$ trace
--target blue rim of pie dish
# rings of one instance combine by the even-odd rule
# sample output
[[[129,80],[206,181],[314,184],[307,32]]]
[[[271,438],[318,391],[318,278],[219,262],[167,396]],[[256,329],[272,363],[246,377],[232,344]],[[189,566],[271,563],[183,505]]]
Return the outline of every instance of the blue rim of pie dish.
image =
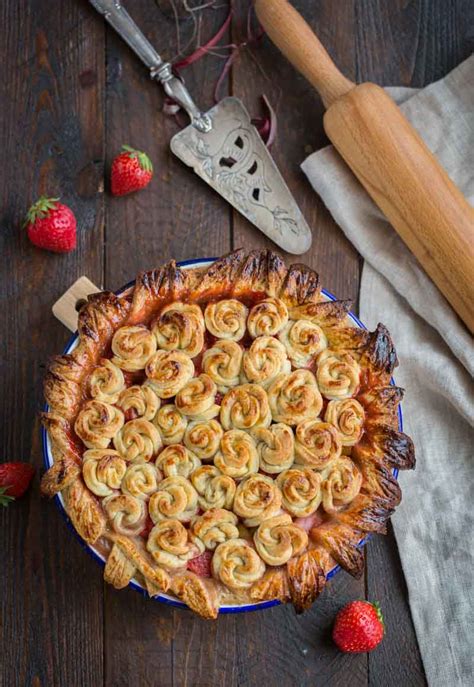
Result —
[[[72,524],[59,495],[55,494],[54,500],[69,529],[89,555],[104,568],[105,562],[95,550],[82,539]],[[279,600],[271,600],[252,604],[233,606],[224,606],[219,609],[219,614],[232,614],[261,610],[282,604]],[[47,470],[54,462],[49,450],[46,428],[41,427],[41,433],[43,457],[43,463]],[[188,606],[182,602],[161,594],[159,594],[151,598],[167,605],[189,610]],[[188,267],[198,264],[215,262],[216,258],[198,258],[182,261],[177,264],[181,267]],[[128,586],[150,599],[146,589],[132,579]],[[63,354],[69,353],[78,336],[77,331],[72,334],[65,347]],[[367,330],[367,328],[354,313],[350,312],[347,314],[358,327]],[[398,414],[399,430],[403,432],[403,417],[401,403],[398,407]],[[337,564],[326,576],[327,580],[332,579],[342,568]],[[331,301],[338,300],[334,295],[325,289],[321,289],[321,293]],[[359,542],[358,547],[362,548],[368,542],[372,535],[369,533]],[[134,284],[136,280],[132,280],[115,293],[121,294]],[[50,411],[47,402],[42,409],[46,412]],[[397,479],[399,471],[395,468],[392,473]],[[396,385],[392,376],[390,383]]]

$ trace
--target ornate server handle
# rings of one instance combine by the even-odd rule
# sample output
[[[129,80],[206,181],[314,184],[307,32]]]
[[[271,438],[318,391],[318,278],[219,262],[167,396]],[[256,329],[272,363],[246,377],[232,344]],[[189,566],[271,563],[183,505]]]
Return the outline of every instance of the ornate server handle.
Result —
[[[163,60],[140,30],[123,6],[119,0],[89,0],[93,7],[102,15],[149,69],[151,77],[161,82],[167,95],[177,102],[188,114],[193,125],[201,131],[206,132],[213,128],[210,118],[199,110],[182,81],[173,74],[171,65]]]

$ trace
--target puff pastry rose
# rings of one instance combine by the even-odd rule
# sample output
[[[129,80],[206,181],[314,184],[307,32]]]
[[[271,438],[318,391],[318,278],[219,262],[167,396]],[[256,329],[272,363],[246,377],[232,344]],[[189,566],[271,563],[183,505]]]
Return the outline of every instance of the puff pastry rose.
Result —
[[[188,479],[178,475],[164,479],[159,485],[158,490],[151,497],[149,503],[149,513],[152,520],[155,523],[168,518],[176,519],[182,522],[189,522],[197,512],[198,508],[198,494]]]
[[[174,302],[164,307],[159,316],[152,325],[152,331],[156,338],[158,348],[166,350],[181,350],[192,358],[198,355],[203,348],[204,336],[204,319],[199,305]]]
[[[150,461],[153,456],[157,454],[162,445],[160,434],[156,427],[150,422],[141,418],[127,422],[114,437],[114,446],[124,459],[129,462]]]
[[[210,303],[206,306],[204,316],[207,329],[217,338],[227,340],[238,341],[243,338],[246,331],[246,323],[248,310],[244,304],[237,300],[233,299],[224,299],[219,301]]]
[[[125,326],[118,329],[115,333],[112,340],[112,351],[114,355],[112,361],[115,365],[124,370],[132,372],[144,369],[146,364],[157,348],[155,338],[149,329],[141,325],[135,326]]]
[[[151,554],[156,563],[167,570],[171,571],[186,567],[188,561],[197,556],[204,551],[204,546],[200,540],[192,535],[183,525],[178,519],[164,519],[157,523],[151,530],[149,534],[146,547]]]
[[[291,364],[287,357],[286,350],[282,343],[272,336],[260,336],[253,341],[250,347],[243,355],[243,380],[253,383],[259,384],[266,388],[272,383],[279,374],[283,373],[288,374],[291,370]]]
[[[109,496],[103,499],[102,504],[112,528],[117,534],[129,536],[134,536],[139,534],[144,529],[148,513],[145,501],[129,494],[122,493]]]
[[[307,546],[308,542],[308,536],[305,531],[292,522],[291,516],[287,514],[282,514],[265,520],[260,524],[254,535],[254,541],[256,549],[261,558],[269,565],[274,566],[284,565],[289,559],[302,553]]]
[[[76,419],[74,426],[75,432],[87,448],[107,448],[111,440],[120,430],[124,423],[124,416],[122,412],[114,406],[104,402],[96,400],[91,400],[84,404]]]
[[[160,406],[160,400],[151,387],[147,385],[132,385],[120,393],[116,402],[118,406],[124,413],[127,420],[139,418],[148,421],[153,420]]]
[[[198,456],[202,461],[211,460],[219,448],[220,442],[223,435],[223,430],[220,424],[217,420],[212,419],[208,421],[198,421],[190,422],[184,435],[184,443],[186,447]]]
[[[263,576],[265,569],[265,565],[257,553],[245,539],[233,539],[218,545],[216,549],[212,561],[212,567],[213,575],[229,588],[237,591],[249,588],[259,579]]]
[[[363,431],[365,417],[365,413],[364,409],[358,401],[350,397],[349,399],[333,400],[329,402],[325,414],[325,421],[335,426],[338,430],[341,442],[343,446],[354,446],[361,438]]]
[[[216,385],[208,375],[204,373],[192,379],[177,393],[175,401],[176,406],[181,413],[196,420],[209,420],[215,417],[219,414],[219,406],[215,403],[215,399],[217,391]]]
[[[221,473],[214,465],[203,465],[192,473],[190,479],[199,496],[198,497],[199,505],[204,511],[213,508],[223,508],[228,509],[232,508],[236,487],[234,480],[230,477]]]
[[[170,445],[182,442],[188,422],[187,418],[181,414],[174,404],[168,403],[160,408],[153,419],[153,423],[159,431],[164,445]]]
[[[100,365],[94,369],[89,378],[89,387],[91,396],[97,400],[112,404],[116,403],[120,393],[125,387],[125,382],[122,370],[108,359],[102,359]]]
[[[301,319],[296,321],[292,320],[288,322],[278,335],[279,340],[283,343],[291,361],[296,368],[302,368],[308,366],[316,355],[325,349],[328,344],[327,339],[322,329],[316,324],[308,320]]]
[[[348,353],[337,353],[329,349],[325,349],[318,357],[317,362],[317,369],[316,376],[320,391],[327,399],[337,399],[348,398],[356,394],[360,383],[360,367],[357,361]]]
[[[238,485],[236,490],[233,511],[242,518],[245,525],[249,527],[256,527],[264,520],[275,515],[279,512],[282,500],[282,496],[276,482],[271,478],[265,475],[257,473],[246,478]]]
[[[256,441],[260,467],[265,473],[276,474],[290,467],[294,461],[294,436],[291,428],[283,423],[276,423],[267,428],[257,428],[252,431],[252,435]]]
[[[213,347],[205,351],[203,355],[202,364],[204,372],[210,377],[217,386],[219,391],[225,393],[228,389],[239,385],[243,353],[241,346],[233,340],[222,340],[216,341]]]
[[[127,468],[127,465],[118,452],[110,449],[89,449],[83,453],[83,463],[82,468],[84,480],[89,489],[96,495],[102,497],[109,496],[119,489]]]
[[[223,398],[220,410],[220,420],[224,430],[237,429],[249,430],[255,427],[264,426],[269,426],[272,420],[267,395],[264,389],[255,384],[244,384],[230,390]]]
[[[222,473],[236,479],[240,479],[252,473],[258,472],[259,466],[259,457],[254,439],[246,432],[242,430],[230,430],[224,433],[220,443],[220,449],[214,457],[214,464]]]
[[[323,402],[315,377],[309,370],[302,369],[294,371],[288,375],[279,375],[268,389],[268,396],[272,417],[275,422],[281,422],[291,426],[297,425],[305,419],[317,417],[321,411]]]
[[[320,505],[322,498],[322,475],[308,468],[297,468],[295,467],[279,474],[276,481],[282,495],[282,503],[284,508],[295,517],[306,517],[314,513]]]
[[[334,425],[322,421],[318,419],[309,419],[302,422],[296,427],[295,456],[295,462],[299,464],[307,466],[317,470],[321,470],[327,466],[334,460],[340,456],[342,448],[341,438],[338,431]]]
[[[353,461],[345,456],[342,456],[331,463],[329,467],[323,472],[324,480],[322,483],[322,502],[324,510],[329,513],[335,513],[342,508],[349,504],[359,493],[362,483],[362,474]]]
[[[121,487],[123,493],[140,499],[147,500],[149,496],[155,492],[162,475],[154,465],[147,463],[137,463],[129,466],[122,480]]]
[[[264,335],[269,336],[275,336],[285,326],[288,321],[288,311],[287,307],[283,301],[277,298],[267,298],[254,305],[250,311],[247,322],[247,327],[250,334],[253,338]]]
[[[204,544],[207,549],[213,550],[220,544],[231,539],[235,539],[239,537],[239,531],[237,526],[238,520],[237,516],[231,511],[220,508],[213,508],[206,511],[201,515],[194,518],[191,525],[191,530]]]
[[[190,357],[183,352],[178,350],[174,351],[167,351],[159,350],[149,359],[145,368],[145,372],[148,378],[148,383],[161,399],[167,399],[176,395],[192,378],[194,374],[194,365]]]
[[[164,475],[166,477],[182,476],[189,479],[190,474],[201,465],[200,459],[184,446],[180,444],[175,444],[167,447],[162,451],[156,461],[156,465]]]

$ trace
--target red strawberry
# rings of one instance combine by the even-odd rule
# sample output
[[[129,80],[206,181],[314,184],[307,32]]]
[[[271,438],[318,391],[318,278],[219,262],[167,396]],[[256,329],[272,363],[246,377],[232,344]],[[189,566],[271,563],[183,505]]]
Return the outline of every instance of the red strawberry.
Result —
[[[34,473],[34,467],[28,463],[16,462],[7,462],[0,465],[0,505],[7,506],[13,500],[22,496],[28,488]]]
[[[198,576],[207,578],[212,577],[211,567],[211,563],[214,552],[206,550],[205,552],[189,561],[187,565],[188,570],[192,571]]]
[[[58,202],[59,198],[51,198],[41,197],[29,210],[24,225],[27,229],[29,239],[32,243],[41,248],[55,252],[64,253],[73,250],[76,246],[76,218],[69,207]]]
[[[123,152],[113,160],[111,171],[111,191],[114,196],[122,196],[139,190],[147,186],[151,180],[153,175],[153,166],[148,156],[143,152],[134,149],[126,145],[122,145]]]
[[[384,626],[383,617],[378,603],[372,603],[365,601],[355,601],[348,604],[338,613],[333,630],[333,639],[341,651],[351,653],[370,652],[382,641],[384,634]]]

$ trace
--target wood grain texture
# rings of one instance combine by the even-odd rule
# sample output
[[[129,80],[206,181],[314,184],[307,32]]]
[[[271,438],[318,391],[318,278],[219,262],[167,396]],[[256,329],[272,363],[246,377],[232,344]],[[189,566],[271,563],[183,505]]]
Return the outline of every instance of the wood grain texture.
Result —
[[[234,246],[261,247],[273,245],[171,155],[167,144],[178,125],[161,113],[163,96],[141,65],[84,0],[5,0],[0,7],[4,77],[0,84],[0,139],[9,170],[0,174],[1,221],[0,242],[0,366],[4,391],[0,400],[2,458],[32,460],[40,469],[42,457],[36,413],[42,403],[41,380],[45,360],[63,348],[68,334],[50,313],[51,304],[83,273],[98,284],[117,289],[140,269],[154,266],[173,256],[179,259],[220,254]],[[271,685],[320,687],[425,685],[424,676],[408,607],[406,590],[393,534],[370,541],[365,581],[357,582],[339,572],[310,612],[297,617],[291,608],[280,607],[257,613],[221,617],[215,624],[149,600],[130,590],[116,591],[102,584],[102,571],[71,535],[53,504],[38,498],[37,479],[29,496],[0,513],[0,546],[6,554],[0,584],[0,685],[76,687],[166,686],[225,687]],[[468,0],[319,1],[299,0],[294,5],[304,13],[347,78],[418,86],[441,76],[473,50],[472,3]],[[316,93],[265,38],[258,46],[240,51],[224,91],[241,96],[252,113],[259,114],[259,96],[264,92],[277,112],[279,131],[272,153],[314,231],[313,247],[302,259],[320,272],[323,285],[341,297],[358,297],[360,259],[311,189],[298,167],[304,156],[328,143],[322,128],[323,107]],[[32,247],[18,227],[28,205],[42,192],[61,195],[77,214],[79,235],[78,250],[67,257],[49,254]],[[340,656],[329,638],[335,611],[348,600],[366,596],[379,599],[387,617],[388,639],[370,656]],[[154,184],[138,195],[115,199],[102,192],[111,160],[124,142],[146,149],[156,166]],[[136,0],[124,4],[166,58],[176,53],[174,22],[169,0]],[[186,70],[186,82],[203,107],[212,105],[212,89],[223,62],[211,55]],[[205,11],[200,35],[210,37],[226,17],[228,2],[217,10]],[[231,39],[237,43],[245,33],[246,3],[234,0],[236,19]],[[183,13],[181,30],[184,43],[192,28]],[[202,0],[187,0],[196,7]]]

